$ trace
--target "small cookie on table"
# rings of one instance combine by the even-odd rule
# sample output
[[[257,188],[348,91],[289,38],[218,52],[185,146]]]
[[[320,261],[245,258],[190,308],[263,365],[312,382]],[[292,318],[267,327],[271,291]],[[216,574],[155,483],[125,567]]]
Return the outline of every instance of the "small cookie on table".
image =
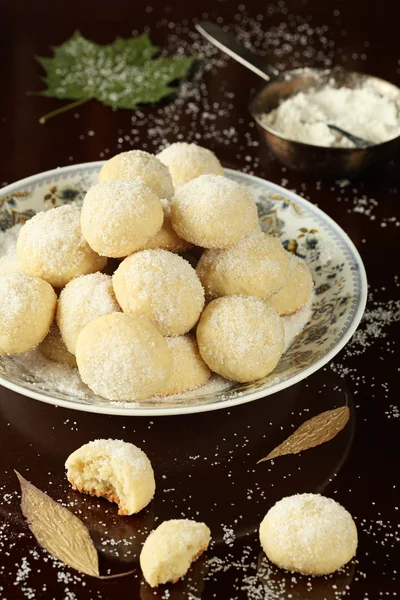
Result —
[[[173,519],[164,522],[151,533],[144,543],[140,556],[140,564],[144,577],[152,588],[167,582],[175,583],[186,574],[192,563],[207,549],[210,539],[210,529],[203,523],[187,519]]]

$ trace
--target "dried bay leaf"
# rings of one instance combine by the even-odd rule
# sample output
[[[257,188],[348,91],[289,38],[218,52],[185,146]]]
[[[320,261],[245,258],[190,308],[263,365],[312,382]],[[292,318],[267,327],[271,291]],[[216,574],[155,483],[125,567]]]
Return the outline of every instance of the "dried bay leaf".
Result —
[[[96,577],[99,577],[98,555],[88,530],[82,522],[75,515],[37,488],[16,472],[21,488],[21,508],[32,532],[39,544],[53,556],[64,563],[82,573]]]
[[[136,573],[136,569],[120,573],[103,576],[99,574],[98,553],[87,529],[80,519],[67,509],[40,490],[15,471],[21,487],[21,510],[32,532],[39,544],[53,556],[67,565],[84,574],[103,580],[115,579]]]
[[[288,454],[295,454],[322,444],[331,440],[346,426],[350,416],[350,412],[347,405],[332,410],[326,411],[306,421],[297,429],[283,442],[273,450],[265,457],[260,460],[256,464]]]

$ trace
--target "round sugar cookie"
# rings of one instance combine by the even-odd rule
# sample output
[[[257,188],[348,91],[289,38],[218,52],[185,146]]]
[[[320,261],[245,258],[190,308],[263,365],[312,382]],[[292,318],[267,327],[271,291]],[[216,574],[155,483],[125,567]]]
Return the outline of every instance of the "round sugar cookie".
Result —
[[[196,335],[200,353],[203,359],[210,369],[228,379],[240,382],[250,382],[266,376],[275,368],[282,354],[284,345],[284,328],[282,320],[274,309],[268,306],[266,302],[259,298],[247,296],[225,296],[211,301],[204,310],[198,323]]]
[[[198,388],[205,384],[208,380],[211,374],[210,370],[201,357],[195,339],[190,335],[183,335],[185,336],[169,337],[165,338],[171,353],[172,361],[171,375],[167,382],[156,395],[159,396],[164,396],[181,393]]]
[[[259,227],[256,204],[245,188],[233,181],[218,175],[202,175],[186,183],[176,192],[171,205],[171,221],[174,229],[180,237],[198,246],[206,248],[227,248],[235,245],[244,237]]]
[[[289,262],[289,255],[283,248],[278,239],[261,231],[255,231],[243,239],[233,248],[222,250],[208,250],[204,251],[198,263],[196,271],[205,289],[207,298],[213,298],[237,294],[251,295],[263,298],[267,298],[282,288],[287,278]]]
[[[47,335],[39,345],[38,348],[45,358],[58,363],[65,364],[72,368],[76,368],[77,366],[76,360],[74,355],[68,351],[63,341],[58,327],[56,321],[53,322]]]
[[[264,551],[269,559],[278,566],[288,570],[310,575],[326,575],[334,572],[350,561],[355,556],[357,545],[357,531],[355,523],[348,511],[332,499],[318,494],[304,493],[286,497],[276,503],[268,512],[261,523],[259,531],[260,541]]]
[[[121,310],[114,293],[111,276],[101,273],[93,273],[95,274],[84,275],[74,279],[68,283],[59,296],[56,317],[58,326],[63,340],[68,351],[74,355],[78,336],[84,327],[92,320],[102,315],[115,312],[119,312]]]
[[[192,564],[208,547],[210,540],[210,530],[204,523],[186,519],[171,519],[162,523],[150,533],[143,546],[140,556],[140,565],[145,579],[152,588],[168,582],[175,583],[186,574]]]
[[[190,248],[191,244],[178,236],[174,230],[171,223],[170,208],[170,201],[161,198],[161,204],[163,209],[164,217],[163,223],[160,230],[147,243],[143,249],[162,249],[174,252],[181,252]]]
[[[150,187],[160,198],[164,198],[171,199],[174,193],[174,189],[170,173],[168,169],[156,156],[141,150],[130,150],[132,151],[123,152],[109,159],[102,167],[99,174],[99,182],[115,180],[138,180]]]
[[[157,234],[162,226],[164,215],[160,200],[154,191],[140,181],[128,181],[115,180],[99,183],[91,187],[85,197],[82,208],[81,217],[81,225],[83,236],[94,251],[103,256],[116,258],[125,257],[144,247],[151,238]]]
[[[221,163],[213,152],[203,147],[193,143],[177,142],[168,146],[157,155],[158,159],[167,166],[171,174],[174,187],[176,191],[183,185],[201,175],[206,174],[225,175]]]
[[[0,257],[0,276],[5,274],[12,273],[17,271],[21,271],[23,270],[21,265],[15,260],[10,259],[8,256],[4,256]]]
[[[79,334],[76,346],[76,358],[81,378],[95,393],[108,399],[118,401],[138,401],[154,395],[167,381],[171,373],[172,358],[165,339],[148,319],[131,314],[113,313],[100,316],[88,323]]]
[[[65,464],[67,471],[67,478],[73,488],[83,493],[106,498],[110,501],[118,504],[118,515],[131,515],[140,511],[152,500],[155,490],[155,483],[154,474],[151,463],[146,454],[139,448],[133,444],[117,439],[97,439],[80,447],[69,456]]]
[[[53,289],[48,283],[41,279],[27,274],[22,271],[8,273],[0,276],[0,355],[12,355],[27,352],[39,344],[45,337],[49,330],[55,314],[57,298]]]
[[[105,266],[107,259],[98,255],[88,244],[82,235],[80,221],[81,210],[76,206],[68,204],[47,211],[38,213],[23,225],[18,236],[17,247],[18,259],[24,270],[28,274],[40,277],[55,287],[62,287],[73,278],[83,274],[92,273],[100,270]]]
[[[164,250],[158,249],[140,251],[125,259],[118,268],[113,277],[113,284],[116,297],[124,312],[129,312],[142,315],[154,322],[161,333],[167,336],[181,335],[189,331],[197,322],[204,306],[204,291],[195,271],[188,262],[179,256]]]
[[[304,306],[311,297],[313,288],[313,279],[309,268],[304,261],[291,253],[289,260],[289,264],[286,281],[283,286],[279,291],[269,298],[269,304],[282,316],[287,316],[296,312]]]

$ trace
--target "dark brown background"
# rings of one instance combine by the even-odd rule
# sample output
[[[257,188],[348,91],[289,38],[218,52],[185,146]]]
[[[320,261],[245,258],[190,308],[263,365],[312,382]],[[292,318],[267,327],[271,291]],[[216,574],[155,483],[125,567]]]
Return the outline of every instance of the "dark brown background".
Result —
[[[140,572],[122,581],[98,582],[55,566],[37,547],[20,515],[14,467],[57,499],[67,502],[85,519],[100,547],[103,540],[128,538],[132,544],[101,560],[103,568],[118,572],[137,565],[137,553],[146,534],[159,519],[185,516],[204,519],[212,528],[214,543],[207,557],[219,556],[225,569],[216,573],[215,562],[207,568],[203,560],[181,584],[168,588],[172,598],[263,598],[262,587],[255,585],[260,549],[256,533],[257,525],[270,506],[284,495],[304,491],[321,491],[343,503],[357,519],[360,541],[356,562],[332,580],[314,581],[311,593],[300,577],[294,585],[285,574],[273,571],[269,585],[278,598],[333,599],[349,584],[348,597],[357,600],[393,599],[399,591],[398,508],[398,452],[399,418],[389,418],[398,399],[399,363],[397,346],[399,307],[389,303],[399,299],[399,160],[395,161],[346,186],[285,171],[265,151],[246,142],[256,138],[246,109],[250,90],[259,84],[256,76],[231,61],[204,75],[208,103],[220,102],[223,90],[235,92],[231,107],[217,120],[216,133],[180,110],[180,130],[186,137],[195,126],[202,142],[214,150],[226,166],[249,170],[299,192],[320,206],[344,228],[360,249],[367,271],[371,292],[367,321],[362,325],[369,347],[360,344],[336,357],[337,367],[329,367],[296,386],[273,397],[222,412],[173,418],[118,418],[85,414],[47,406],[0,388],[0,512],[4,520],[0,528],[0,598],[154,598],[148,587],[140,584]],[[233,1],[151,2],[152,11],[139,2],[76,2],[0,2],[1,93],[0,98],[0,183],[4,184],[53,167],[99,159],[108,147],[110,155],[131,147],[131,112],[113,111],[94,102],[65,115],[42,126],[37,121],[42,114],[59,106],[59,101],[26,95],[27,90],[39,90],[41,70],[32,57],[49,54],[49,46],[61,43],[77,28],[90,38],[103,44],[149,26],[153,42],[176,50],[168,22],[180,24],[179,38],[188,40],[192,21],[207,12],[212,20],[222,15],[224,22],[252,30],[249,20],[262,13],[264,29],[273,30],[282,23],[292,35],[303,22],[326,31],[307,37],[311,51],[308,60],[298,39],[282,57],[267,39],[264,48],[270,61],[282,66],[322,66],[326,59],[352,69],[366,71],[400,85],[399,3],[384,1],[291,0],[267,3],[245,0],[245,13]],[[106,502],[82,498],[67,489],[63,466],[66,456],[79,445],[94,437],[120,437],[138,444],[150,454],[157,475],[158,493],[148,509],[136,517],[120,519]],[[324,447],[256,467],[255,463],[308,416],[344,403],[346,394],[354,411],[349,428]],[[156,150],[159,139],[149,136],[147,120],[155,109],[149,107],[139,126],[140,145]],[[375,218],[353,210],[355,205],[364,194]],[[220,131],[233,124],[237,130],[236,142],[225,144]],[[392,315],[381,331],[377,329],[378,312],[390,308]],[[223,538],[223,524],[233,528],[236,539],[230,547]],[[163,587],[156,597],[168,597]],[[168,141],[174,141],[174,134],[168,129]]]

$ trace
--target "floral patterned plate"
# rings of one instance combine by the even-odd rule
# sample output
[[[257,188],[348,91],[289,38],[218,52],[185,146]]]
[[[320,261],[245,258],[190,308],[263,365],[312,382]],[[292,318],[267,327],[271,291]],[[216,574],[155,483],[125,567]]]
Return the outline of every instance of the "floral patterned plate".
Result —
[[[322,367],[336,355],[351,338],[363,314],[367,295],[367,283],[363,263],[355,247],[344,231],[329,217],[311,203],[291,192],[265,180],[231,170],[226,170],[226,175],[246,187],[257,202],[260,222],[264,230],[278,235],[286,249],[304,258],[311,268],[315,283],[315,293],[310,320],[300,335],[296,337],[272,374],[264,379],[249,384],[227,383],[223,388],[217,383],[211,383],[193,392],[160,400],[151,399],[140,403],[114,403],[91,393],[76,393],[61,385],[46,379],[42,371],[40,376],[21,363],[19,357],[0,357],[0,384],[37,400],[78,410],[117,415],[161,415],[191,413],[226,408],[267,396],[297,383]],[[30,177],[0,190],[0,230],[5,230],[17,223],[25,221],[37,212],[65,203],[80,201],[89,187],[96,181],[102,162],[94,162],[56,169]]]

